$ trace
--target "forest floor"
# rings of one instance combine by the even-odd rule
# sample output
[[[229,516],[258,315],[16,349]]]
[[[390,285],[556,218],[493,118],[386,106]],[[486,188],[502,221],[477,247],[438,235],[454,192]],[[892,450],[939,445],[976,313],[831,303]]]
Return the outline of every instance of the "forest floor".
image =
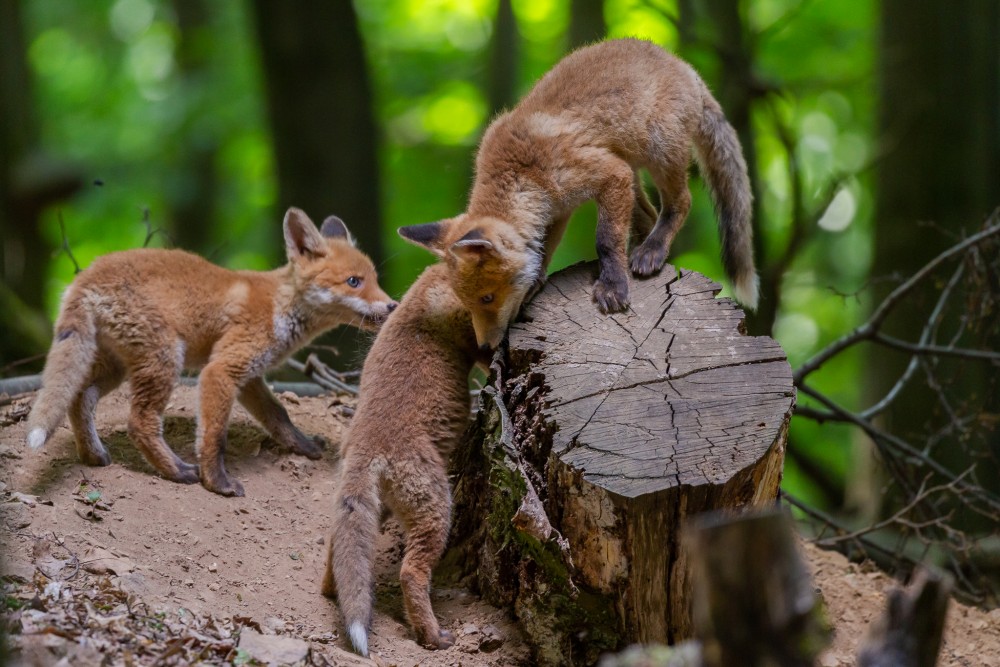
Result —
[[[197,659],[226,664],[247,664],[252,657],[308,655],[307,664],[370,664],[348,652],[335,604],[319,594],[337,465],[337,447],[349,422],[350,400],[281,396],[294,422],[306,433],[323,435],[331,445],[322,460],[313,461],[269,447],[264,434],[240,407],[233,412],[226,460],[229,471],[245,484],[246,498],[222,498],[198,486],[180,486],[157,477],[126,436],[128,389],[113,393],[100,404],[97,424],[114,462],[104,469],[78,465],[70,431],[64,425],[40,453],[26,452],[24,418],[30,397],[0,408],[0,513],[5,594],[4,620],[16,665],[98,664],[102,655],[114,655],[114,664],[189,664]],[[419,648],[404,621],[398,576],[402,539],[397,525],[390,518],[378,544],[376,605],[371,644],[377,665],[530,665],[530,655],[514,621],[467,589],[434,587],[433,601],[442,625],[458,637],[455,647],[438,653]],[[827,605],[836,638],[819,664],[828,667],[852,665],[857,644],[884,605],[885,593],[895,582],[874,569],[849,563],[841,556],[805,545],[805,553]],[[952,604],[940,665],[1000,667],[1000,613]],[[195,389],[178,386],[166,413],[165,438],[182,458],[193,461]]]

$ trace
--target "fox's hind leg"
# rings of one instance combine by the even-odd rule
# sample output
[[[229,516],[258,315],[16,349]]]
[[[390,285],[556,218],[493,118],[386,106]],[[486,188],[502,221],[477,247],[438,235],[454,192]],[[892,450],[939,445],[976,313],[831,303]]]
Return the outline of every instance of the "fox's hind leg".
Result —
[[[185,462],[176,455],[163,439],[162,430],[162,415],[174,386],[179,376],[181,360],[174,357],[170,351],[174,346],[164,343],[160,345],[153,345],[138,357],[141,361],[131,368],[132,403],[128,429],[130,437],[149,462],[167,479],[181,483],[190,484],[199,482],[198,466]]]
[[[651,173],[661,195],[661,210],[655,225],[642,244],[632,250],[630,261],[630,266],[633,274],[642,277],[653,275],[661,269],[666,260],[672,240],[685,221],[691,206],[691,197],[687,182],[687,164],[679,165],[661,171],[652,169]]]
[[[89,382],[73,400],[69,410],[69,417],[75,438],[79,457],[84,464],[92,466],[108,466],[111,462],[111,458],[98,435],[95,424],[95,412],[98,401],[122,382],[125,372],[120,362],[111,355],[98,351]]]
[[[402,467],[392,476],[395,485],[389,493],[390,506],[402,523],[406,534],[405,550],[400,570],[400,578],[406,616],[416,635],[418,643],[428,649],[444,649],[454,645],[454,634],[440,628],[432,608],[430,596],[431,573],[444,551],[450,526],[451,497],[444,465],[440,460],[421,460],[419,465]]]
[[[320,459],[325,445],[323,438],[307,436],[294,426],[286,410],[274,396],[261,377],[255,377],[246,382],[238,394],[238,400],[265,429],[274,440],[296,453],[312,459]]]

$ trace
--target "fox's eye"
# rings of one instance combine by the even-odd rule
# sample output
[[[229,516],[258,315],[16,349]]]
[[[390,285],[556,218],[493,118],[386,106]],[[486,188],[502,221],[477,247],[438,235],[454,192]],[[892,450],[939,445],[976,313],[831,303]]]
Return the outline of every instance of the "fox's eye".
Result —
[[[358,288],[361,284],[361,279],[356,276],[350,276],[346,282],[350,287],[354,288]]]
[[[485,295],[480,298],[481,303],[484,304],[489,304],[493,302],[494,300],[494,294],[490,293]]]

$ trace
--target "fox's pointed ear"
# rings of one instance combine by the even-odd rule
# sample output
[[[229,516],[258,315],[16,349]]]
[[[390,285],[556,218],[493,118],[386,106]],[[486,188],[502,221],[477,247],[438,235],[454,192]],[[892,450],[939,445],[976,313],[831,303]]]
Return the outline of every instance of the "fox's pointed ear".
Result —
[[[402,238],[412,243],[424,247],[440,257],[443,257],[445,251],[442,245],[445,232],[447,228],[445,223],[441,222],[435,222],[424,224],[400,227],[397,231]]]
[[[328,239],[340,239],[348,241],[352,245],[356,244],[346,225],[339,217],[332,215],[326,218],[321,226],[320,231],[321,235]]]
[[[474,261],[478,263],[483,261],[490,255],[496,253],[496,249],[492,242],[484,238],[481,230],[477,228],[472,230],[453,244],[450,248],[450,252],[458,259],[465,261]]]
[[[283,223],[283,228],[287,255],[290,260],[301,258],[310,258],[322,256],[326,251],[326,244],[322,236],[310,218],[300,209],[292,207],[286,212]]]

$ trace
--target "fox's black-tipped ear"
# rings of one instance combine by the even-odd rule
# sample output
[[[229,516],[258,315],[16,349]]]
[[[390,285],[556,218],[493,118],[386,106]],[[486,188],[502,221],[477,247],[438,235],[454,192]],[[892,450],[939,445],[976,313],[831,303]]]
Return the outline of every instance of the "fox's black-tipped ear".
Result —
[[[488,255],[496,252],[495,248],[492,242],[484,238],[481,230],[477,228],[470,231],[450,247],[451,253],[460,260],[482,262]]]
[[[287,255],[290,260],[301,258],[311,258],[325,255],[325,241],[313,222],[302,210],[292,206],[286,213],[283,222],[283,229]]]
[[[354,240],[344,222],[337,216],[331,215],[325,219],[320,229],[321,235],[328,239],[342,239],[347,241],[354,245]]]
[[[424,247],[439,256],[443,256],[444,250],[442,243],[446,228],[445,224],[441,222],[435,222],[402,227],[397,230],[398,234],[406,240],[417,245]]]

